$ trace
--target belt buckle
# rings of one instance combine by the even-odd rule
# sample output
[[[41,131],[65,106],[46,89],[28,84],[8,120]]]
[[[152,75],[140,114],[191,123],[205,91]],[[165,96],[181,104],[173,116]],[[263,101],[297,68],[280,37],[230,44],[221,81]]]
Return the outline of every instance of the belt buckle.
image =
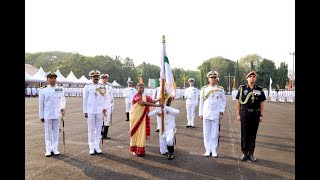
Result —
[[[253,112],[253,109],[248,109],[247,108],[248,112]]]

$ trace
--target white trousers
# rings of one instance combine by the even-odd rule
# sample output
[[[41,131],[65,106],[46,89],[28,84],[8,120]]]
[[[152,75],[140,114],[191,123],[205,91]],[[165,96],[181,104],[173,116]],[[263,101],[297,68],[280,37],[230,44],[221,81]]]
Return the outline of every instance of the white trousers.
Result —
[[[132,104],[132,102],[127,102],[126,100],[126,112],[129,112],[131,108]]]
[[[188,123],[187,125],[194,126],[195,113],[196,105],[192,104],[186,104],[187,115]]]
[[[219,128],[219,118],[217,118],[213,120],[205,119],[203,119],[203,128],[204,140],[204,144],[206,152],[212,152],[216,153],[216,149],[218,144]]]
[[[46,150],[47,152],[56,151],[58,150],[59,136],[59,131],[60,119],[46,119],[44,120],[45,132],[45,140]]]
[[[112,114],[111,110],[111,106],[107,107],[106,111],[107,109],[106,114],[106,118],[103,118],[104,124],[104,126],[109,126],[110,125],[111,117],[111,112]],[[102,127],[102,124],[101,125]]]
[[[101,138],[101,134],[102,120],[103,115],[102,113],[100,114],[88,114],[88,142],[90,150],[99,149],[99,146]]]
[[[161,116],[157,115],[156,118],[157,116],[157,129],[162,129],[160,128],[161,126],[161,118],[162,120]]]
[[[159,140],[160,152],[161,154],[165,154],[167,151],[168,153],[167,146],[173,146],[174,140],[174,130],[172,129],[167,129],[163,135],[161,135],[162,133],[161,134],[161,129],[160,127],[159,136]]]

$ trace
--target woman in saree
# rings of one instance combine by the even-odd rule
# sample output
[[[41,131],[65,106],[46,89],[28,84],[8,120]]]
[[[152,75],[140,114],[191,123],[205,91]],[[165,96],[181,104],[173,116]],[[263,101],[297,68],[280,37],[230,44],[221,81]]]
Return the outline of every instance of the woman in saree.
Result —
[[[151,96],[147,96],[144,94],[144,84],[142,83],[138,83],[136,87],[137,91],[137,92],[134,96],[133,95],[132,106],[129,113],[130,133],[130,150],[133,155],[138,156],[143,156],[145,153],[145,148],[146,140],[149,139],[150,135],[150,117],[146,115],[148,115],[150,106],[155,107],[163,107],[163,105],[159,104],[155,104],[160,100],[152,100]]]

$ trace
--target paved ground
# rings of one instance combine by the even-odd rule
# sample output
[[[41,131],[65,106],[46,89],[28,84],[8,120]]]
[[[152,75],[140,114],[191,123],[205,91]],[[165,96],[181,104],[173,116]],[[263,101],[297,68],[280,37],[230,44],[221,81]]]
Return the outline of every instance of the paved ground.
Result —
[[[104,141],[103,154],[90,156],[87,140],[87,124],[82,112],[82,97],[67,97],[67,102],[65,122],[65,132],[66,140],[65,153],[63,153],[62,134],[61,132],[59,148],[61,156],[45,157],[44,132],[44,126],[38,118],[38,98],[25,98],[25,175],[26,179],[78,179],[196,179],[295,179],[295,105],[288,103],[277,103],[265,102],[264,121],[260,124],[257,137],[255,155],[258,161],[254,163],[247,161],[243,162],[239,160],[241,155],[240,146],[240,123],[236,121],[235,111],[235,101],[231,101],[231,96],[227,96],[227,107],[221,125],[220,147],[218,149],[218,158],[204,157],[204,151],[202,125],[202,120],[196,118],[196,128],[186,128],[186,113],[184,100],[177,100],[172,103],[172,107],[178,108],[181,112],[176,119],[177,129],[177,147],[174,160],[167,160],[159,151],[158,133],[156,133],[156,121],[154,116],[151,120],[151,140],[147,141],[145,157],[136,157],[131,155],[129,151],[129,125],[126,120],[124,98],[115,98],[115,108],[112,123],[109,132],[111,139]],[[198,115],[198,106],[196,113]]]

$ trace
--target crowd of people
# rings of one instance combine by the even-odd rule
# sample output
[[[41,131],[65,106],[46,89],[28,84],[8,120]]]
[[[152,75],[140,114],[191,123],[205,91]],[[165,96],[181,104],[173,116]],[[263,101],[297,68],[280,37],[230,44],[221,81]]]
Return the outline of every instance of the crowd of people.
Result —
[[[122,96],[125,97],[125,109],[126,117],[125,121],[129,121],[130,131],[130,152],[136,156],[144,156],[146,143],[150,135],[150,117],[157,116],[157,132],[159,132],[159,145],[161,154],[166,154],[169,160],[174,159],[174,142],[176,129],[175,118],[181,111],[171,106],[171,101],[178,97],[173,97],[165,92],[161,93],[161,86],[147,93],[144,84],[140,81],[134,88],[132,79],[127,80],[128,87],[122,90]],[[189,86],[181,96],[186,100],[186,128],[195,128],[196,109],[199,105],[199,118],[202,119],[203,127],[204,156],[218,157],[218,153],[220,122],[223,117],[226,105],[226,100],[224,88],[219,85],[219,73],[216,71],[211,71],[207,73],[208,85],[204,86],[199,90],[194,87],[195,78],[188,78]],[[88,73],[93,83],[86,84],[83,88],[81,95],[83,99],[83,113],[85,118],[87,118],[89,155],[102,154],[101,141],[109,138],[108,131],[114,106],[115,89],[108,83],[109,75],[103,74],[97,70],[93,70]],[[248,83],[240,86],[234,98],[238,101],[237,106],[237,119],[241,125],[241,149],[243,154],[241,160],[249,159],[254,162],[257,161],[253,155],[255,147],[255,142],[258,126],[262,121],[264,109],[264,102],[267,97],[261,87],[256,84],[256,72],[252,71],[246,75]],[[65,112],[66,104],[66,91],[64,87],[56,83],[57,74],[50,72],[46,74],[48,85],[42,87],[38,90],[39,98],[39,117],[45,128],[45,156],[59,155],[58,147],[59,133],[59,123]],[[157,107],[151,112],[150,107]],[[165,121],[162,124],[162,115]],[[161,103],[161,99],[167,100]],[[166,98],[161,98],[163,94]]]

